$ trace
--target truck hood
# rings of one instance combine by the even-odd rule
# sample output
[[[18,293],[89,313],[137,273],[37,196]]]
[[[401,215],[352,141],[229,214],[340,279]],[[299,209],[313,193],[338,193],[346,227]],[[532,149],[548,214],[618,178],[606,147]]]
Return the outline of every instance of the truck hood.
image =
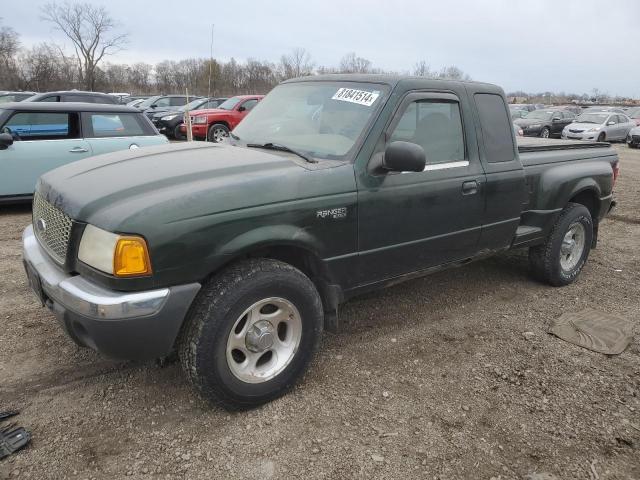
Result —
[[[332,161],[309,164],[291,154],[217,144],[190,142],[114,152],[75,162],[48,172],[40,178],[37,189],[47,200],[75,220],[92,224],[109,231],[145,234],[145,228],[160,228],[164,225],[215,214],[255,206],[354,191],[353,165]]]

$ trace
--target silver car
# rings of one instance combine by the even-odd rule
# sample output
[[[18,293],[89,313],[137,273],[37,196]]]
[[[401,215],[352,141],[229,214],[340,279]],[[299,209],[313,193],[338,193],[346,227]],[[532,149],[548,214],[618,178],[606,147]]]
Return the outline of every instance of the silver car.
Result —
[[[562,139],[590,140],[603,141],[625,141],[630,130],[635,127],[635,122],[625,115],[608,111],[591,111],[593,112],[584,113],[577,117],[575,121],[564,128],[562,134]]]
[[[640,146],[640,126],[636,126],[629,131],[626,141],[629,148],[639,148]]]

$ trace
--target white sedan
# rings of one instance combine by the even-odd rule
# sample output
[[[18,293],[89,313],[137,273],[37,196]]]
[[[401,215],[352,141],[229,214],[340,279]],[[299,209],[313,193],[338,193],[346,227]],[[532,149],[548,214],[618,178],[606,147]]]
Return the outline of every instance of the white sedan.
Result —
[[[605,141],[625,141],[630,130],[635,127],[636,123],[624,114],[608,111],[599,111],[597,112],[590,112],[579,115],[574,122],[566,126],[562,132],[562,138],[567,139]]]

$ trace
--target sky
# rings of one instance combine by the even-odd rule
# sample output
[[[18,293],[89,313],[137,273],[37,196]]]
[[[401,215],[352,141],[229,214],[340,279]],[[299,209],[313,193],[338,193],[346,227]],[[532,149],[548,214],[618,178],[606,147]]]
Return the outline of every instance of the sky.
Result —
[[[249,58],[277,62],[281,55],[299,47],[307,49],[316,66],[337,66],[343,55],[351,51],[372,61],[374,67],[401,72],[411,71],[416,62],[424,60],[434,69],[455,64],[475,80],[497,83],[507,91],[589,93],[595,88],[612,95],[640,97],[640,29],[638,25],[640,0],[452,0],[445,1],[419,0],[268,0],[192,0],[188,1],[86,0],[91,4],[104,5],[119,23],[118,30],[130,34],[127,49],[110,58],[111,62],[156,62],[166,59],[176,60],[193,57],[209,57],[211,28],[214,23],[214,58],[243,60]],[[46,41],[64,44],[65,38],[40,19],[39,7],[48,1],[25,1],[0,0],[11,4],[11,8],[1,9],[2,23],[12,27],[20,34],[23,47]]]

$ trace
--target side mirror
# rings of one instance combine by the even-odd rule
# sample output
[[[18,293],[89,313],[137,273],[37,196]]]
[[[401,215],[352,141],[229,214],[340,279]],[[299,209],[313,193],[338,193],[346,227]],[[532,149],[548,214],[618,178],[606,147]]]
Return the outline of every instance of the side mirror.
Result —
[[[246,107],[242,106],[241,105],[238,109],[239,112],[242,112],[246,110]]]
[[[424,150],[421,146],[414,143],[399,141],[394,141],[387,145],[382,162],[382,166],[385,170],[395,172],[422,172],[426,165],[426,155]]]
[[[8,133],[0,133],[0,150],[4,150],[14,143],[14,140],[12,135]]]

